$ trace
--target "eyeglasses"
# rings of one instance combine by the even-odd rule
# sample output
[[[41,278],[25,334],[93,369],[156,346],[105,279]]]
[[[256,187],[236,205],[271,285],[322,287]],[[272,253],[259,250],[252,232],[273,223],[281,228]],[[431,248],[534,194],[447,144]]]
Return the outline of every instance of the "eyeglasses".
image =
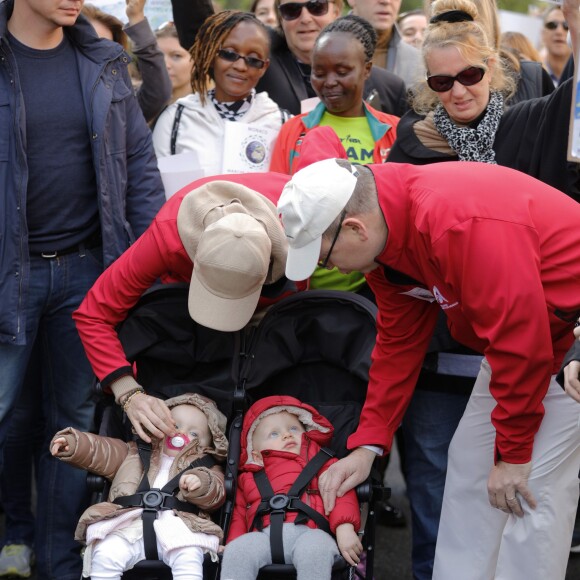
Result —
[[[252,68],[259,69],[263,69],[266,64],[264,60],[254,57],[243,56],[232,50],[218,49],[217,56],[226,61],[232,63],[234,63],[241,59],[245,62],[247,66]]]
[[[346,208],[341,212],[339,220],[339,224],[334,236],[328,252],[324,260],[318,262],[319,267],[323,268],[327,268],[328,263],[334,247],[337,241],[342,228],[342,224],[346,216]]]
[[[544,24],[545,28],[552,31],[556,30],[560,24],[565,32],[569,30],[569,25],[566,21],[562,22],[556,21],[549,21]]]
[[[312,16],[322,16],[328,13],[329,7],[329,3],[333,3],[335,0],[309,0],[306,2],[291,2],[279,5],[279,11],[282,18],[287,21],[297,20],[301,16],[303,7],[304,9],[305,7]]]
[[[457,81],[464,86],[471,86],[480,82],[485,75],[486,69],[472,66],[465,69],[456,75],[455,76],[445,75],[435,75],[427,77],[427,84],[434,92],[445,92],[450,90],[456,81]]]

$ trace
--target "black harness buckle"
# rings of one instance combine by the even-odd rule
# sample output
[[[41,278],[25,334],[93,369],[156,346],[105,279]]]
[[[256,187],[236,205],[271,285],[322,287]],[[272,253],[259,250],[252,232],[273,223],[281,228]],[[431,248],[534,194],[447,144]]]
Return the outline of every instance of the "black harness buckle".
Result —
[[[158,511],[161,507],[164,501],[166,494],[163,494],[160,490],[154,489],[148,491],[143,494],[142,499],[144,509],[146,509]]]
[[[285,494],[276,494],[270,498],[269,503],[270,508],[277,511],[284,510],[289,506],[290,502],[290,498]]]

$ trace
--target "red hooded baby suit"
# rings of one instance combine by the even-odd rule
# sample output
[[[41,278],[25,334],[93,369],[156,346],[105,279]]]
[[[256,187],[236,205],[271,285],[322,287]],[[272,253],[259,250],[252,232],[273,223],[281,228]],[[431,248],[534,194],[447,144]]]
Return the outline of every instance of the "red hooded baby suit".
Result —
[[[259,421],[267,414],[285,411],[296,415],[307,431],[302,436],[302,444],[299,454],[285,451],[263,450],[262,455],[265,471],[275,494],[287,493],[298,476],[309,461],[317,454],[321,447],[329,445],[333,435],[333,428],[330,422],[311,406],[289,396],[271,396],[259,400],[250,407],[244,419],[241,438],[242,445],[238,483],[234,512],[228,536],[228,542],[249,531],[262,498],[254,480],[253,473],[263,469],[260,465],[251,462],[252,435]],[[355,491],[351,490],[341,498],[337,498],[336,505],[328,518],[333,534],[339,525],[346,523],[352,523],[356,532],[360,527],[360,511]],[[301,499],[324,516],[324,509],[318,486],[318,477],[315,475]],[[288,511],[285,522],[294,522],[299,512]],[[330,458],[320,470],[318,476],[337,460]],[[270,524],[268,515],[264,515],[263,528]],[[312,528],[316,528],[315,523],[310,520],[305,524]]]

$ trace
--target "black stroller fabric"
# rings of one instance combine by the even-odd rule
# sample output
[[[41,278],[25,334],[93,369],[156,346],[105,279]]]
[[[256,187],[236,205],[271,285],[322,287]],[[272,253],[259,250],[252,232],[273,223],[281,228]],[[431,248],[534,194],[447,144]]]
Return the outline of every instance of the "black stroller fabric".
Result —
[[[335,291],[309,291],[289,298],[273,306],[251,336],[249,350],[251,356],[246,358],[241,370],[241,378],[250,404],[263,397],[277,394],[293,396],[316,407],[335,427],[333,449],[339,458],[346,455],[346,439],[356,429],[366,394],[371,353],[375,343],[375,321],[376,307],[366,299],[354,294]]]
[[[220,332],[196,324],[189,315],[187,306],[188,284],[158,285],[145,294],[118,330],[128,360],[137,362],[137,380],[151,395],[166,399],[189,390],[196,392],[214,400],[227,418],[231,415],[232,396],[237,378],[232,367],[232,359],[237,349],[238,334]]]
[[[200,326],[190,318],[187,307],[188,285],[159,285],[146,293],[118,330],[128,360],[136,363],[136,378],[149,394],[165,399],[187,391],[197,392],[213,399],[228,418],[230,447],[226,469],[226,486],[228,497],[220,522],[227,532],[233,504],[240,448],[240,437],[243,411],[257,399],[274,394],[291,395],[313,405],[334,424],[335,432],[332,448],[338,457],[346,455],[346,439],[356,428],[366,393],[371,352],[374,346],[376,307],[369,300],[351,293],[331,291],[308,291],[291,296],[272,306],[257,326],[249,326],[237,333],[224,333]],[[119,430],[130,436],[128,421],[123,419],[116,404],[113,410],[105,413],[101,433],[119,437]],[[172,577],[149,575],[147,570],[164,564],[149,561],[141,563],[122,577],[145,579]],[[259,578],[288,578],[288,567],[270,566]],[[213,571],[203,577],[212,577]]]

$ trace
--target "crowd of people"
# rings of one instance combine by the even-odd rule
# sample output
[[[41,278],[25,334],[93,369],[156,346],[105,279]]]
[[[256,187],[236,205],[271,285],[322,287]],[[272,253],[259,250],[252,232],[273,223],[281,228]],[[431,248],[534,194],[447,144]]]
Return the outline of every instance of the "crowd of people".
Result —
[[[172,0],[173,20],[153,30],[145,16],[145,0],[126,0],[126,22],[81,0],[3,0],[0,4],[0,113],[5,131],[0,141],[2,196],[0,346],[0,501],[5,517],[0,576],[28,577],[34,564],[38,580],[114,579],[153,552],[172,568],[174,579],[201,578],[204,553],[223,560],[223,580],[251,580],[262,566],[281,558],[297,567],[298,579],[326,578],[339,557],[356,567],[364,558],[358,503],[352,489],[367,477],[374,462],[384,470],[395,438],[399,444],[411,512],[413,577],[417,580],[564,579],[570,549],[580,545],[578,511],[580,459],[580,330],[572,331],[580,315],[579,272],[580,169],[567,156],[575,54],[580,46],[580,0],[551,5],[542,16],[542,51],[520,33],[500,30],[496,0],[437,0],[399,15],[401,0],[255,0],[248,10],[215,10],[210,0]],[[265,473],[276,495],[287,493],[296,477],[332,437],[332,425],[315,408],[289,396],[259,400],[245,415],[236,512],[230,530],[221,530],[212,516],[224,503],[223,463],[227,454],[226,419],[213,402],[192,392],[164,401],[145,392],[123,350],[116,330],[145,291],[160,281],[189,283],[188,311],[193,321],[213,329],[230,333],[255,323],[274,302],[311,288],[360,293],[378,306],[377,339],[371,364],[367,399],[345,459],[323,461],[312,474],[312,509],[277,527],[268,516],[256,524],[260,493],[256,473]],[[121,406],[139,441],[149,445],[151,464],[143,459],[141,445],[95,436],[95,380]],[[168,197],[157,160],[185,153],[202,177]],[[141,514],[143,482],[172,494],[175,503],[153,523]],[[114,481],[109,501],[89,507],[85,468]],[[396,526],[404,517],[386,501],[380,509]],[[284,538],[283,550],[275,558],[273,536]]]

